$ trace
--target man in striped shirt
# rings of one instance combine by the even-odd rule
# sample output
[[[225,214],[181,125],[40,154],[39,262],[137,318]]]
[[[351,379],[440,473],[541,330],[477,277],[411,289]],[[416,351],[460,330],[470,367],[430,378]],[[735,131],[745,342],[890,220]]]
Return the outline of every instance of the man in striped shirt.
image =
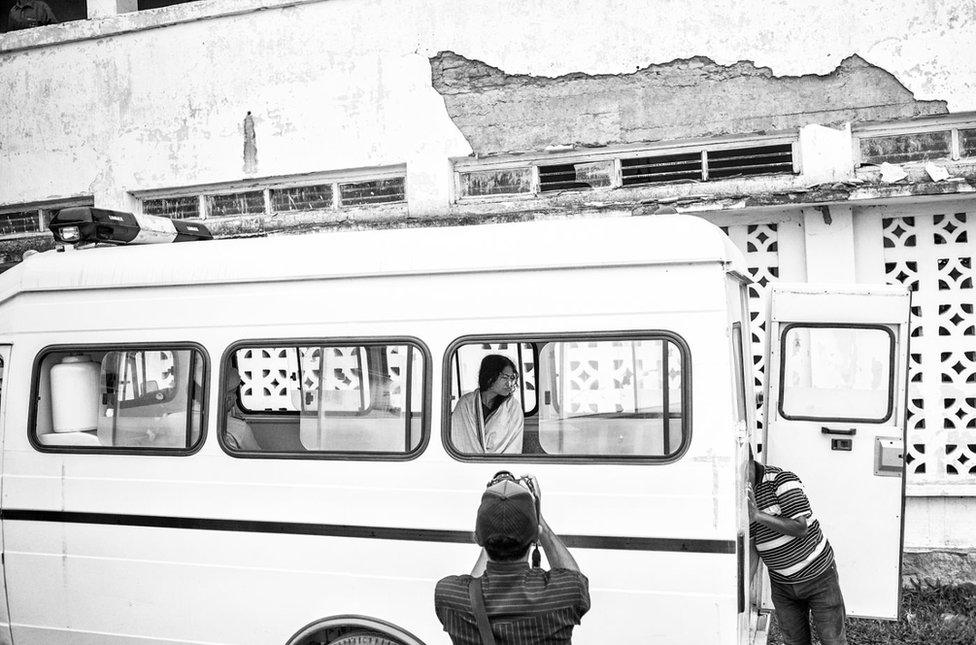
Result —
[[[801,481],[794,473],[752,460],[750,472],[752,486],[748,492],[748,506],[753,549],[767,566],[771,583],[771,595],[780,626],[789,645],[811,645],[810,619],[816,627],[823,645],[847,645],[844,622],[846,614],[832,549],[812,511]],[[759,565],[754,556],[754,567]]]
[[[472,584],[481,583],[489,628],[497,645],[570,644],[573,628],[590,607],[587,579],[562,541],[539,515],[533,493],[513,481],[505,480],[491,486],[485,491],[478,513],[475,534],[476,540],[483,548],[471,575],[450,576],[438,581],[435,592],[435,612],[454,645],[483,645],[476,615],[472,608]],[[528,560],[531,545],[538,537],[552,570],[530,567]],[[539,491],[537,483],[532,488]]]

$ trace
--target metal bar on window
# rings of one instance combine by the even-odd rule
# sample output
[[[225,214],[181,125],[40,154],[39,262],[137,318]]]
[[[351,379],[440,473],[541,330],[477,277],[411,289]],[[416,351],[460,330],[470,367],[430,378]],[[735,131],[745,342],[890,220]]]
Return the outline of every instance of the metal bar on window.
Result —
[[[187,411],[186,420],[186,442],[185,447],[188,448],[192,445],[192,431],[194,416],[193,401],[196,396],[196,389],[197,385],[195,379],[196,369],[195,371],[196,352],[189,352],[188,381],[189,381],[186,407]],[[175,351],[173,355],[174,365],[174,375],[177,356]],[[177,385],[175,377],[173,386]]]
[[[143,386],[143,391],[139,393],[140,396],[147,393],[148,383],[148,374],[146,358],[146,353],[144,350],[141,354],[141,364],[142,370],[141,381]],[[175,374],[175,368],[174,371]]]
[[[632,372],[632,379],[634,399],[634,413],[636,414],[639,410],[639,400],[637,351],[636,346],[639,341],[633,340],[631,342]]]
[[[357,362],[357,366],[359,370],[359,381],[361,408],[360,409],[361,412],[365,411],[372,407],[372,391],[370,391],[370,400],[368,406],[366,396],[367,374],[363,367],[363,352],[367,349],[364,347],[356,347]],[[367,361],[369,360],[367,356]]]
[[[457,387],[457,397],[460,398],[461,394],[460,366],[459,356],[458,352],[455,352],[454,358],[455,376]]]
[[[663,413],[662,417],[663,421],[663,436],[664,456],[670,454],[670,412],[669,389],[669,381],[668,376],[669,372],[668,355],[668,341],[662,339],[661,343],[662,349],[662,385]]]
[[[411,450],[412,410],[412,388],[413,348],[405,345],[404,348],[407,352],[406,364],[404,377],[406,380],[404,388],[405,404],[404,403],[405,419],[405,440],[404,451],[408,454]]]
[[[322,435],[323,431],[322,427],[324,416],[323,404],[324,400],[325,366],[325,356],[326,348],[320,345],[319,379],[318,388],[318,395],[316,415],[317,421],[316,427],[317,431],[317,447],[321,450],[323,437]]]

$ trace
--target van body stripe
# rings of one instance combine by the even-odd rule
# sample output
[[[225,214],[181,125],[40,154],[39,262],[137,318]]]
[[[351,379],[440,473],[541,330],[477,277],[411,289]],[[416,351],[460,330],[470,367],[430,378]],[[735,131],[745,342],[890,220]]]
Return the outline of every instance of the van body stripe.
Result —
[[[79,524],[87,524],[238,532],[273,533],[300,535],[470,544],[474,543],[473,533],[469,531],[348,525],[182,517],[12,509],[2,509],[0,517],[3,521],[24,521]],[[561,537],[568,547],[597,549],[732,554],[736,552],[735,540],[694,539],[612,536],[567,535]]]

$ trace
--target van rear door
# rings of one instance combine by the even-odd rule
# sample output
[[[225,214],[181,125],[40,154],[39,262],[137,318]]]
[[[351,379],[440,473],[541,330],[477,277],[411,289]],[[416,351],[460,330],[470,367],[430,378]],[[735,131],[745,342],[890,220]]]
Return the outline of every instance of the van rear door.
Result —
[[[900,569],[903,533],[905,408],[910,293],[900,287],[858,285],[846,288],[777,284],[770,289],[768,335],[765,462],[795,472],[803,482],[814,513],[834,550],[848,615],[897,620],[900,595]]]

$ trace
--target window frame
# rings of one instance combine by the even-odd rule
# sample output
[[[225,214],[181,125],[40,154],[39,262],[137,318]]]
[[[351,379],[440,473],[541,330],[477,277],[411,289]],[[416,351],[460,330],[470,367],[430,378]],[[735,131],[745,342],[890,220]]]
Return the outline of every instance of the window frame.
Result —
[[[655,144],[628,144],[613,146],[597,151],[576,148],[564,151],[539,151],[518,155],[503,155],[490,159],[474,159],[467,157],[452,157],[453,192],[452,203],[462,205],[502,201],[541,200],[550,199],[564,192],[608,191],[617,189],[643,190],[672,186],[677,182],[654,182],[638,184],[624,184],[621,161],[649,156],[654,157],[681,154],[698,154],[702,160],[702,177],[700,183],[747,180],[757,177],[784,176],[795,178],[802,173],[799,149],[799,139],[795,131],[778,131],[767,134],[747,136],[731,136],[720,138],[697,138],[678,143],[670,142]],[[754,148],[777,145],[791,145],[792,170],[734,177],[708,177],[708,153],[745,148]],[[609,186],[542,191],[540,187],[540,167],[599,163],[612,161]],[[530,189],[526,192],[520,192],[473,195],[463,193],[463,175],[471,173],[515,171],[528,170],[530,174]]]
[[[241,181],[233,181],[165,188],[133,189],[128,193],[139,202],[142,210],[144,202],[165,199],[194,198],[198,201],[197,216],[176,218],[185,221],[231,221],[235,219],[266,218],[279,215],[310,216],[346,211],[384,209],[402,209],[407,205],[409,187],[405,164],[393,164],[389,166],[357,168],[297,175],[268,176]],[[398,180],[403,180],[403,199],[375,203],[353,204],[342,204],[341,185]],[[321,208],[290,210],[277,210],[272,195],[272,191],[316,186],[331,185],[332,199],[330,204]],[[263,209],[261,213],[241,213],[213,214],[210,207],[212,198],[227,195],[241,194],[262,191]],[[159,217],[169,217],[160,213]]]
[[[976,128],[976,121],[971,114],[963,114],[946,114],[874,124],[861,124],[852,126],[853,159],[855,171],[864,171],[873,165],[863,161],[861,153],[861,140],[881,137],[915,135],[946,131],[950,131],[950,156],[932,159],[900,162],[903,166],[919,168],[928,163],[942,161],[956,162],[976,157],[963,155],[960,130],[970,130]]]
[[[693,436],[692,403],[692,357],[690,348],[686,340],[673,330],[647,330],[593,331],[512,334],[471,334],[456,338],[446,347],[442,360],[441,433],[442,446],[450,457],[460,462],[479,463],[501,462],[618,465],[625,464],[660,465],[674,463],[683,457],[689,450]],[[621,340],[660,340],[674,343],[681,354],[682,368],[681,394],[682,442],[672,454],[660,457],[640,455],[551,455],[543,453],[527,454],[468,454],[457,451],[450,440],[451,426],[450,392],[451,384],[450,367],[453,363],[453,355],[460,346],[472,343],[513,342],[534,344],[537,354],[542,343],[558,342],[620,341]],[[541,366],[536,363],[537,383],[540,382]],[[537,400],[542,394],[537,389]]]
[[[218,444],[224,453],[236,459],[273,459],[347,461],[411,461],[423,454],[429,442],[431,421],[433,369],[432,355],[426,344],[416,336],[396,336],[354,337],[311,337],[239,339],[228,345],[221,355],[217,384],[222,388],[226,378],[230,357],[238,350],[247,348],[303,346],[336,347],[391,345],[405,345],[419,350],[427,368],[423,375],[421,421],[421,438],[416,448],[408,452],[376,452],[330,451],[282,452],[235,450],[229,448],[223,440],[226,423],[226,413],[223,395],[218,398],[216,424],[216,432]],[[359,417],[359,414],[337,416],[337,418]],[[273,415],[258,414],[253,416],[259,418]],[[409,386],[405,392],[405,398],[411,394]]]
[[[777,400],[777,410],[781,419],[789,421],[832,422],[881,424],[890,420],[894,411],[896,352],[897,347],[894,331],[888,326],[881,324],[806,322],[793,322],[782,326],[778,340],[780,353]],[[846,417],[790,416],[785,413],[784,405],[786,354],[782,349],[786,342],[786,333],[795,328],[861,329],[870,330],[879,330],[887,333],[889,341],[889,369],[887,407],[885,415],[881,419]]]
[[[87,343],[47,345],[37,352],[32,363],[30,397],[27,431],[29,443],[36,451],[44,453],[97,454],[182,457],[192,455],[202,449],[206,442],[208,429],[211,364],[209,354],[203,345],[192,341],[178,341],[170,343],[153,341],[148,343]],[[55,352],[114,351],[167,351],[189,350],[197,352],[203,360],[203,379],[201,397],[200,435],[195,445],[185,448],[155,448],[92,446],[51,446],[43,444],[37,438],[36,430],[41,364],[46,357]],[[188,405],[187,426],[191,423]]]

